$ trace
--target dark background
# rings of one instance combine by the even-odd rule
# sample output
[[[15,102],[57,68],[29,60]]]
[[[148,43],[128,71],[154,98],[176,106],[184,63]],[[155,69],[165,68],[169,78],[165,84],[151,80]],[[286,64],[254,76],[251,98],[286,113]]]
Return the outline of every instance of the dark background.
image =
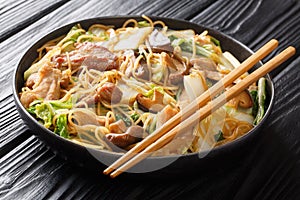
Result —
[[[29,0],[8,0],[1,2],[0,9],[0,108],[0,199],[7,199],[183,199],[299,199],[300,191],[300,70],[299,48],[300,44],[300,2],[296,0],[217,0],[155,0],[151,1],[139,0],[84,0],[76,1],[54,0],[50,1],[44,0],[39,1]],[[173,181],[163,180],[145,180],[120,178],[112,180],[102,175],[90,173],[79,167],[56,156],[28,130],[18,115],[12,95],[12,74],[20,58],[33,43],[49,32],[63,25],[79,20],[100,16],[129,15],[155,15],[183,19],[214,28],[231,36],[248,46],[255,51],[273,37],[280,41],[279,48],[265,60],[291,45],[297,47],[297,54],[287,62],[271,73],[275,87],[275,104],[272,112],[260,134],[260,138],[249,146],[249,152],[242,157],[230,163],[230,168],[221,166],[217,171],[206,171],[200,175],[184,178],[174,177]]]

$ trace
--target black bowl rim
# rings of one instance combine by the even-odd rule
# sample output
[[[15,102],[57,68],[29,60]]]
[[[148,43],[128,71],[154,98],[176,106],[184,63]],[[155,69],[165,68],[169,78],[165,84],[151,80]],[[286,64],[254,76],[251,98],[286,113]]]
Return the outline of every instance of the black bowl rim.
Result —
[[[18,112],[23,112],[31,121],[39,126],[45,133],[50,134],[57,139],[62,141],[68,143],[68,145],[74,145],[80,148],[99,152],[99,153],[117,157],[122,157],[123,153],[114,152],[110,152],[106,150],[102,150],[92,149],[75,143],[69,140],[59,136],[45,127],[39,123],[37,121],[23,106],[20,101],[19,96],[19,92],[17,89],[17,76],[20,66],[21,61],[25,58],[26,53],[34,46],[47,37],[67,27],[71,27],[76,24],[84,24],[90,21],[112,20],[124,20],[133,18],[136,19],[143,19],[141,15],[117,15],[115,16],[105,16],[85,19],[72,22],[59,27],[41,37],[33,44],[27,49],[18,62],[14,70],[13,75],[13,96],[17,106],[19,107]],[[246,140],[256,131],[263,125],[270,114],[274,103],[274,95],[275,97],[274,85],[271,78],[269,74],[265,74],[268,81],[268,84],[271,90],[270,92],[269,105],[261,122],[253,128],[246,134],[230,142],[199,153],[199,152],[192,153],[180,155],[157,156],[145,158],[148,160],[170,159],[184,157],[198,156],[199,154],[208,155],[206,154],[216,153],[233,147],[245,140]],[[239,41],[228,35],[220,31],[205,25],[199,24],[181,19],[149,15],[148,17],[153,20],[171,21],[183,23],[187,23],[195,27],[199,27],[208,30],[208,32],[214,32],[228,39],[233,41],[252,54],[254,53],[251,49]],[[31,131],[36,135],[41,134]],[[262,65],[261,60],[258,64]]]

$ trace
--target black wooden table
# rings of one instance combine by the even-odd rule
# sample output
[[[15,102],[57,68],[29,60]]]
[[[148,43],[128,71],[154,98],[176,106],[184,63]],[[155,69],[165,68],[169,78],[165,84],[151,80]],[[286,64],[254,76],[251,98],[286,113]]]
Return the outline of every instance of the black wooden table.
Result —
[[[192,0],[83,0],[77,1],[55,0],[42,0],[38,1],[30,0],[1,0],[0,11],[0,114],[0,199],[128,199],[260,199],[300,199],[300,57],[300,0],[294,0]],[[230,169],[223,170],[221,165],[219,171],[184,179],[166,180],[127,180],[121,177],[113,180],[101,174],[93,174],[55,155],[27,129],[17,112],[12,95],[12,73],[24,52],[37,40],[52,30],[69,23],[78,20],[101,16],[128,15],[155,15],[183,19],[208,26],[219,30],[235,38],[255,50],[272,38],[278,39],[280,43],[279,47],[271,56],[281,51],[289,45],[297,47],[297,55],[271,73],[275,86],[276,91],[274,108],[263,129],[260,134],[260,138],[250,148],[250,153],[232,164]]]

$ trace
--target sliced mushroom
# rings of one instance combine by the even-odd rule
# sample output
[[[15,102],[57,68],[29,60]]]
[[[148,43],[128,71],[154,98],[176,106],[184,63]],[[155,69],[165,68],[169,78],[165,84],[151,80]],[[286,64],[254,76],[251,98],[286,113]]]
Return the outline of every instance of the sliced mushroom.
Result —
[[[163,103],[164,94],[163,94],[156,90],[154,90],[154,94],[153,99],[148,98],[142,95],[143,94],[138,94],[136,98],[139,108],[144,111],[149,112],[149,111],[155,113],[156,113],[162,110],[165,106]]]
[[[109,125],[109,128],[110,132],[115,133],[124,133],[127,129],[125,122],[122,120],[118,120],[118,121],[113,123]]]
[[[150,46],[154,52],[162,52],[164,51],[171,52],[173,51],[173,47],[171,46],[171,42],[169,38],[161,32],[156,29],[154,29],[151,34],[150,34],[148,39]]]
[[[138,142],[142,140],[147,134],[145,130],[142,127],[138,126],[130,126],[125,133],[119,134],[115,133],[111,133],[106,135],[106,138],[115,145],[122,148],[126,147],[130,145]]]
[[[169,67],[174,69],[174,70],[178,71],[178,68],[181,68],[181,66],[179,66],[180,64],[182,65],[181,63],[177,61],[176,65],[175,62],[176,62],[175,59],[174,59],[169,56],[170,55],[164,52],[162,52],[161,55],[163,64]]]
[[[239,106],[244,108],[248,108],[252,107],[253,104],[252,99],[248,91],[247,90],[243,91],[243,92],[239,94]]]
[[[174,84],[172,85],[177,85],[183,82],[183,76],[187,74],[189,70],[184,61],[179,61],[181,60],[176,59],[176,56],[168,56],[170,55],[164,52],[161,54],[164,65],[168,66],[169,71],[171,72],[169,75],[169,83]]]
[[[253,104],[252,99],[248,91],[249,90],[245,90],[238,95],[230,100],[227,104],[229,106],[233,107],[237,109],[238,105],[239,106],[243,108],[248,108],[252,107]]]

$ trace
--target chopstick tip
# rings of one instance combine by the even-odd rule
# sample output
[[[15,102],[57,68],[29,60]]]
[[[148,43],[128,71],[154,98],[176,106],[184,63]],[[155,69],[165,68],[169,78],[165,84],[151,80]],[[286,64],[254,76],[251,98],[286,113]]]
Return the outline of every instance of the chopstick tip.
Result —
[[[288,56],[290,57],[293,56],[296,52],[296,48],[292,46],[288,46],[285,50],[284,49],[282,53],[284,53]]]
[[[108,175],[112,170],[113,169],[109,167],[103,171],[104,176],[105,175]]]
[[[289,46],[288,49],[295,54],[296,52],[296,48],[292,46]]]
[[[112,178],[112,179],[116,177],[117,175],[116,176],[113,172],[111,175],[110,173],[110,178]]]
[[[276,46],[276,48],[279,44],[279,41],[278,40],[273,38],[273,40],[272,38],[269,42]]]
[[[116,177],[122,173],[122,171],[116,170],[110,174],[111,179],[112,178],[115,178]]]

